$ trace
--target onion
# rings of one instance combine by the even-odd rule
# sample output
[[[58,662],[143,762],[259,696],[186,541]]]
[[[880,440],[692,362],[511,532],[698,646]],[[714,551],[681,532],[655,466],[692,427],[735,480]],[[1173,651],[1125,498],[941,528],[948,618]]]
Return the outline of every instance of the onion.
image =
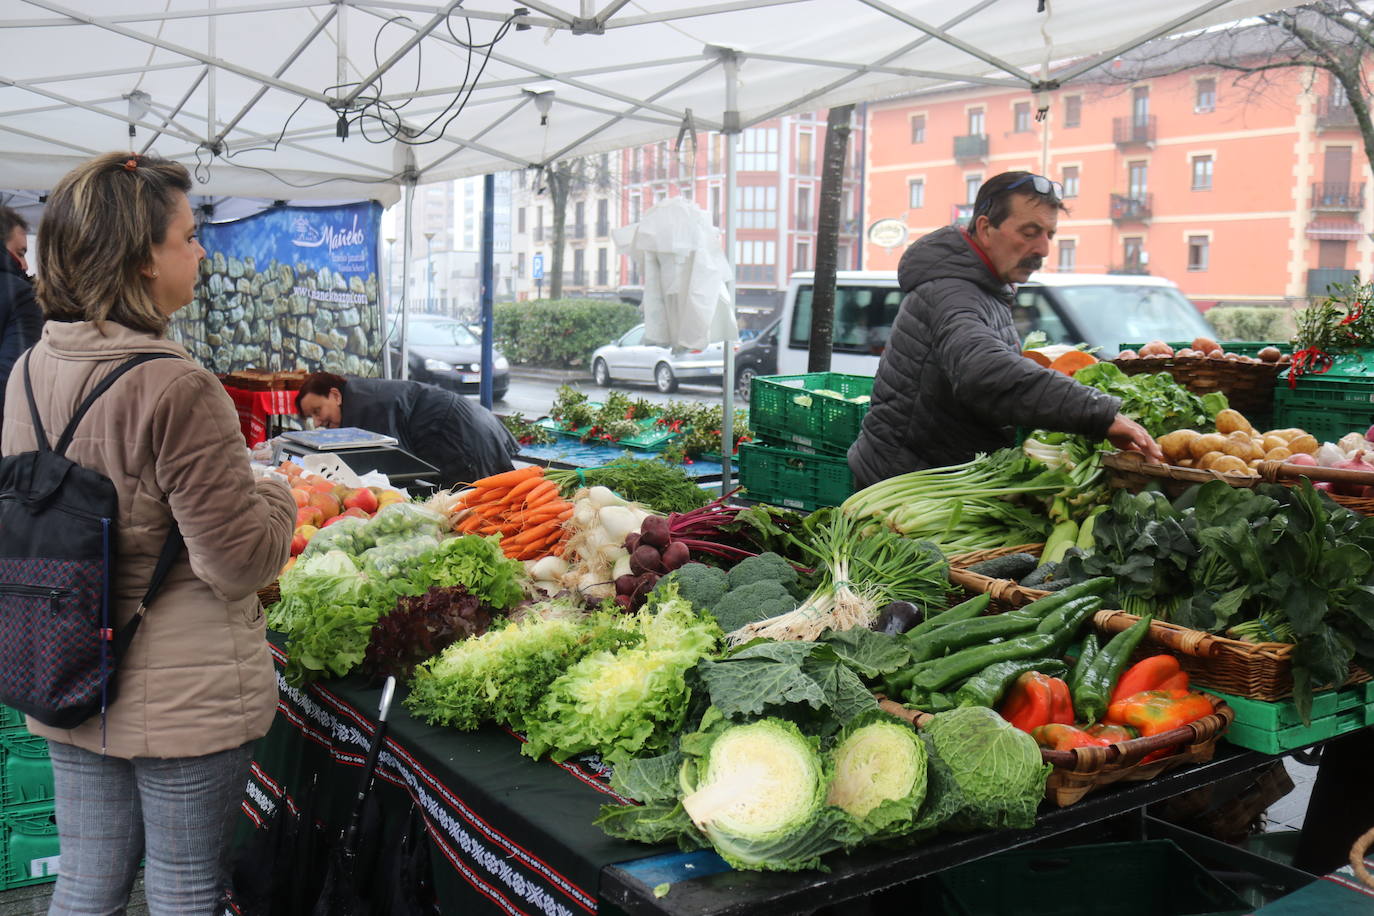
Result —
[[[602,527],[605,531],[607,539],[619,545],[623,545],[628,535],[634,532],[639,528],[639,524],[634,515],[629,509],[623,506],[612,505],[603,507],[598,510],[598,518]]]

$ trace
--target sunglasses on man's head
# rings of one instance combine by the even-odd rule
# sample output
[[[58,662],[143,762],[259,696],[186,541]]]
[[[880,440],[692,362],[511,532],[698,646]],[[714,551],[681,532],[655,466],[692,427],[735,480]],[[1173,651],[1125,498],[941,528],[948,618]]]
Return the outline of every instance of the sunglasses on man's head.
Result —
[[[989,196],[975,212],[975,216],[990,209],[993,200],[997,197],[1007,194],[1029,182],[1036,193],[1045,196],[1050,196],[1057,202],[1063,199],[1063,187],[1061,183],[1036,174],[1028,174],[1003,188],[994,194]]]

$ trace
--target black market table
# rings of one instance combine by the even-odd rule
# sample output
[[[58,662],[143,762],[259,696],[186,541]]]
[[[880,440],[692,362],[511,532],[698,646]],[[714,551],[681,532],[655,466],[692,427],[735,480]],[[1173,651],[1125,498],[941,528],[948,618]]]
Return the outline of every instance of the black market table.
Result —
[[[1222,744],[1212,762],[1171,772],[1148,782],[1118,785],[1092,794],[1068,808],[1043,807],[1037,825],[1029,830],[942,836],[906,850],[869,849],[828,857],[829,872],[767,873],[732,871],[711,852],[686,853],[611,839],[592,823],[601,805],[623,801],[609,788],[607,768],[591,756],[560,764],[521,756],[519,736],[492,726],[469,733],[429,726],[409,716],[397,691],[374,790],[382,813],[383,847],[394,844],[415,805],[425,818],[435,887],[443,913],[497,913],[554,916],[616,912],[704,916],[808,912],[918,879],[950,867],[1138,811],[1151,804],[1267,766],[1278,758]],[[380,691],[356,676],[292,689],[279,676],[280,702],[272,731],[257,749],[244,810],[251,825],[264,824],[280,803],[294,811],[313,782],[315,816],[332,835],[345,824],[377,713]],[[1276,865],[1280,882],[1296,886],[1314,876]],[[280,671],[285,662],[281,637],[273,634],[273,653]],[[655,887],[668,883],[668,894],[656,897]]]

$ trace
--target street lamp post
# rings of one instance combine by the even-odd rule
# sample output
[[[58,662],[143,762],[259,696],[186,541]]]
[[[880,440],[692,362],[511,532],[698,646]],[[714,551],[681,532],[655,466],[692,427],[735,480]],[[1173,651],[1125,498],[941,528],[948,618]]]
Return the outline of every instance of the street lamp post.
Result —
[[[427,243],[427,260],[426,264],[427,284],[427,300],[426,311],[432,311],[434,308],[433,285],[432,248],[432,240],[436,233],[433,229],[424,233]]]

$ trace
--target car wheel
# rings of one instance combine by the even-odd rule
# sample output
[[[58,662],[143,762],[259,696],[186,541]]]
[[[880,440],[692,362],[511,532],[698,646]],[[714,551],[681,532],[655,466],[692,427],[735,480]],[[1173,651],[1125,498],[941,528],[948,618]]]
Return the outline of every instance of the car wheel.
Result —
[[[665,394],[675,392],[678,387],[678,382],[670,365],[666,363],[659,363],[656,367],[654,373],[655,384],[658,391]]]
[[[611,383],[611,378],[608,366],[604,359],[597,358],[594,363],[593,370],[594,382],[601,387],[609,387]]]
[[[740,369],[736,379],[736,392],[737,396],[746,400],[750,397],[751,380],[757,375],[757,371],[752,367],[747,367]]]
[[[508,389],[503,388],[493,391],[493,401],[503,401],[507,393]]]

